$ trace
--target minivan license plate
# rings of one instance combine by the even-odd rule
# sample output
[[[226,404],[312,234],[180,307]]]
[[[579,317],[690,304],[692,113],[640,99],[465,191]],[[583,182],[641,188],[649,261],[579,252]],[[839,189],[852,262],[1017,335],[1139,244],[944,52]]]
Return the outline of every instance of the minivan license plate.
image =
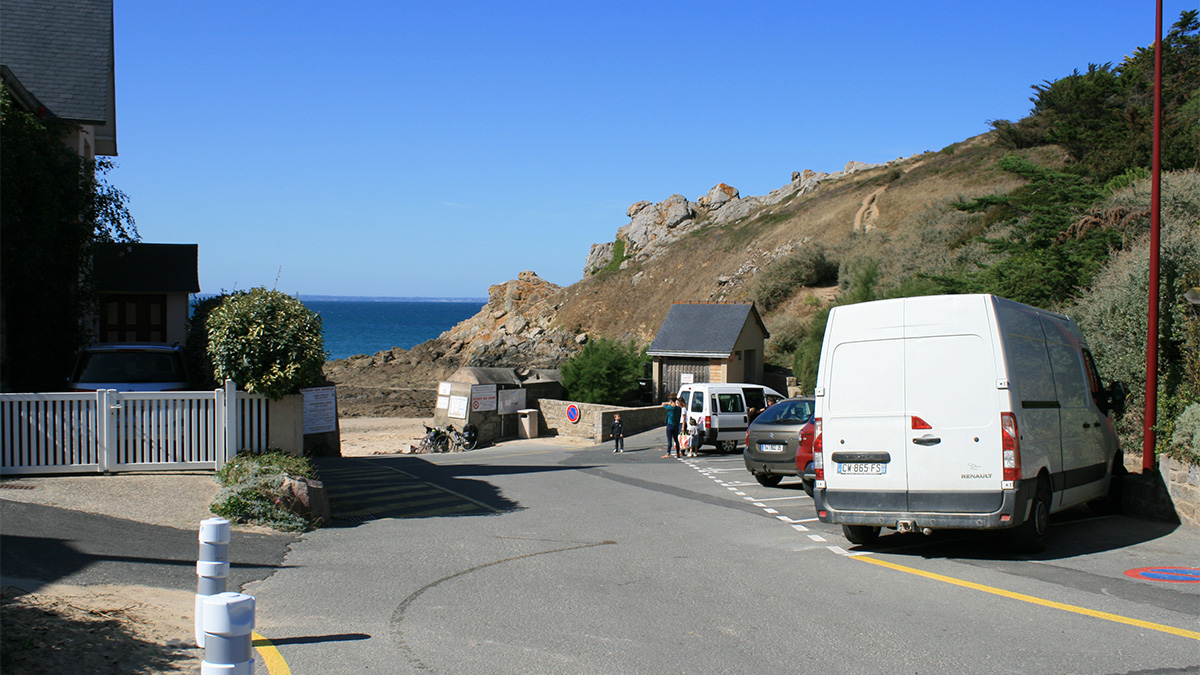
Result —
[[[783,452],[786,446],[783,444],[768,444],[764,443],[759,445],[759,449],[761,452],[774,453],[779,453]]]
[[[874,475],[886,474],[886,464],[880,463],[840,463],[838,471],[841,474]]]

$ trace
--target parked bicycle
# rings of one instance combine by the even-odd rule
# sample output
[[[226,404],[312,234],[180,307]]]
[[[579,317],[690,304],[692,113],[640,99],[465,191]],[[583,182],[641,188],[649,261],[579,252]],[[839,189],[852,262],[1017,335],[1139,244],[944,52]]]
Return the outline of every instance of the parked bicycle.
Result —
[[[451,439],[447,432],[439,427],[433,427],[423,424],[426,434],[418,448],[421,452],[436,453],[447,452],[451,444]]]
[[[471,450],[476,449],[478,442],[478,431],[474,424],[467,423],[461,432],[452,425],[448,425],[446,432],[452,442],[452,446],[456,451]]]

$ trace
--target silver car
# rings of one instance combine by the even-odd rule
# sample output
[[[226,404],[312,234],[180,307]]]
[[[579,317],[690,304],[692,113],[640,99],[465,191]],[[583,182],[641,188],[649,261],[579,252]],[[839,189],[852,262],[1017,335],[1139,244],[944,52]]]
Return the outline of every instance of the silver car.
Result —
[[[804,481],[804,489],[811,494],[813,476],[811,466],[812,457],[813,419],[815,400],[811,397],[798,397],[784,400],[766,409],[753,420],[747,429],[746,446],[743,454],[746,467],[761,485],[772,487],[778,485],[785,476],[801,476]]]

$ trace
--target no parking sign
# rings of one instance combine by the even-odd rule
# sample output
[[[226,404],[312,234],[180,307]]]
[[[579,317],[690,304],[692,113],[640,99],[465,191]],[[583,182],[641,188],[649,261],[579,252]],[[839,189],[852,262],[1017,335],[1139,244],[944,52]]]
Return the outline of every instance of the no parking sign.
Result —
[[[581,415],[579,408],[576,404],[569,404],[566,410],[567,419],[574,424],[579,422]]]

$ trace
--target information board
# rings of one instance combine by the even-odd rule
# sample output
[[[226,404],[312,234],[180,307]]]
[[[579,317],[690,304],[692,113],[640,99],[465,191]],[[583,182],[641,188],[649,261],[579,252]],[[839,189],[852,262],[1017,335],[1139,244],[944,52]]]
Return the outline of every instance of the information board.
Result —
[[[300,390],[304,398],[303,407],[303,434],[310,434],[325,433],[335,431],[337,426],[336,387],[305,388]]]
[[[492,411],[497,409],[497,385],[493,384],[483,384],[479,385],[472,385],[471,390],[471,411],[478,412]]]
[[[467,396],[449,396],[449,402],[448,417],[459,419],[466,419],[469,400]]]
[[[526,408],[526,389],[522,388],[507,389],[498,391],[498,414],[503,415],[515,414],[521,409]]]

